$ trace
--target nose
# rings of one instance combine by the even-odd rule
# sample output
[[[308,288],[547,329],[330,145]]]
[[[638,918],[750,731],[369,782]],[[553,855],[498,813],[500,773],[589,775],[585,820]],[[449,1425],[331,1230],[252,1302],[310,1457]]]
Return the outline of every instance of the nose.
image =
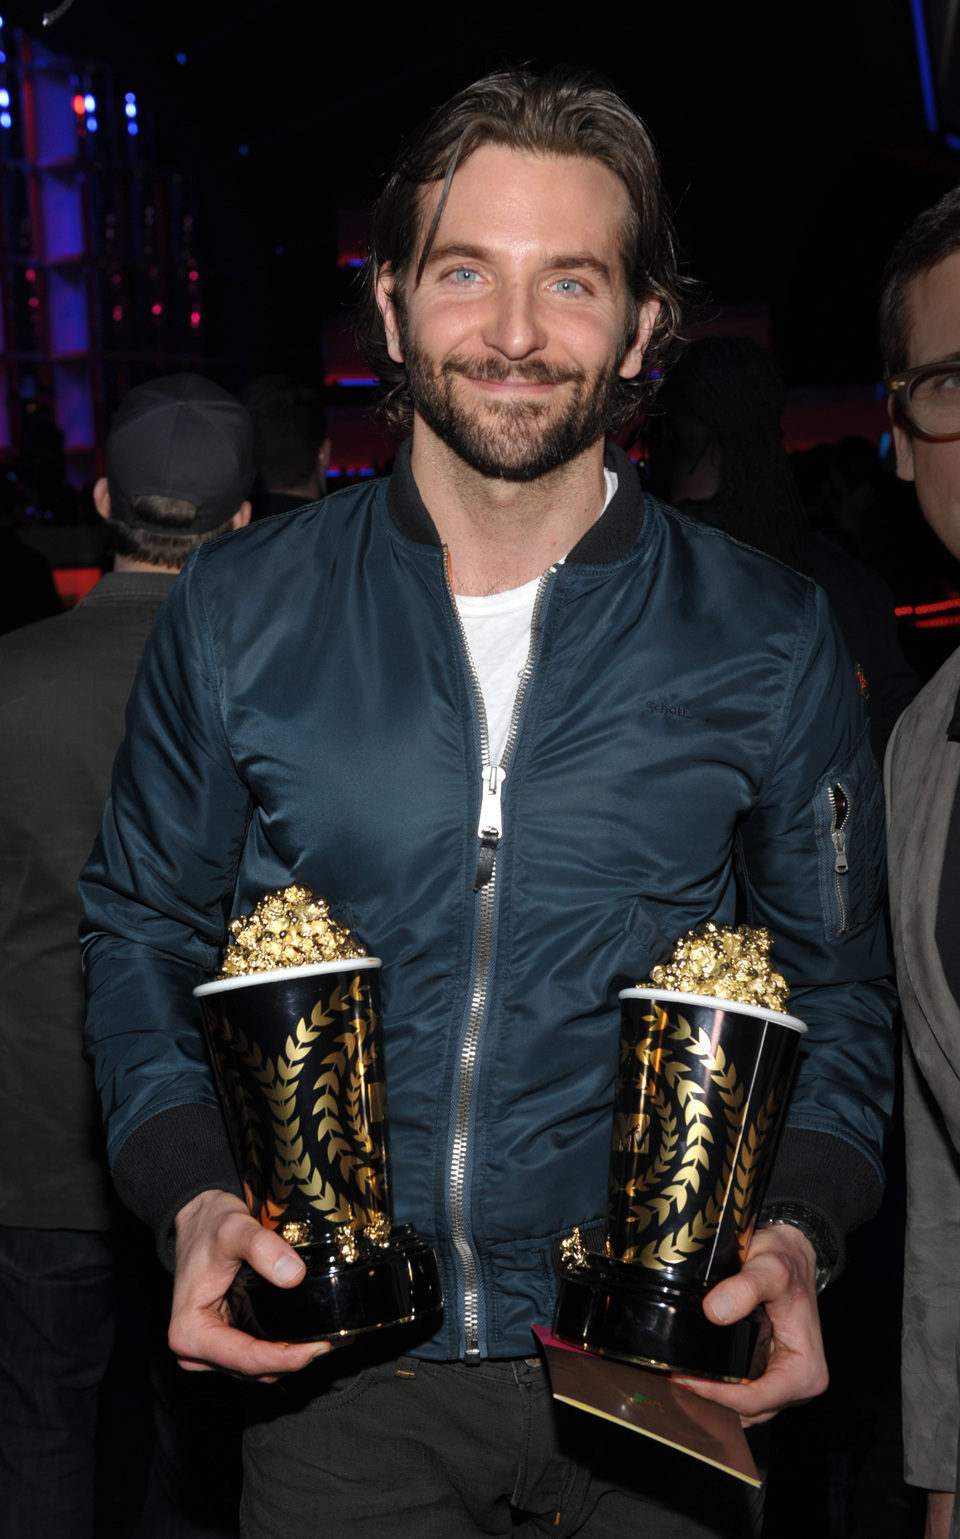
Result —
[[[536,293],[520,283],[503,285],[492,298],[484,328],[484,339],[487,345],[513,361],[519,361],[542,349],[546,344],[546,337]]]

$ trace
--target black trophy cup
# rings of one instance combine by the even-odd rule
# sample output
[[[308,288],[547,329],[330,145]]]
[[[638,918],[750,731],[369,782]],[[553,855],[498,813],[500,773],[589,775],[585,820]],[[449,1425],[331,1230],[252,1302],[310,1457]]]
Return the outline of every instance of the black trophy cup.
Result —
[[[648,1365],[720,1380],[741,1381],[750,1376],[760,1323],[758,1314],[729,1326],[713,1325],[702,1312],[703,1297],[715,1283],[739,1270],[750,1241],[770,1167],[804,1024],[792,1017],[751,1005],[648,987],[621,991],[621,1034],[609,1176],[606,1231],[602,1254],[586,1250],[577,1234],[564,1244],[555,1334],[588,1350]]]
[[[264,1337],[293,1342],[326,1339],[414,1321],[434,1326],[442,1316],[442,1299],[436,1257],[429,1243],[408,1225],[393,1225],[388,1183],[387,1114],[378,959],[366,957],[276,970],[208,983],[197,988],[226,1119],[249,1208],[262,1224],[277,1230],[298,1251],[308,1268],[303,1282],[291,1289],[279,1289],[245,1265],[230,1297],[237,1323]]]

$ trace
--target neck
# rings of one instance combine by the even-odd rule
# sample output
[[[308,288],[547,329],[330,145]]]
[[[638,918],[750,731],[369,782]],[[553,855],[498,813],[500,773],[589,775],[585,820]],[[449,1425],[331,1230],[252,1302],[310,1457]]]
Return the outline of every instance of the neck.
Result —
[[[319,477],[315,477],[299,485],[289,486],[264,486],[263,491],[269,495],[278,495],[302,497],[305,502],[319,500],[321,493],[321,485]]]
[[[602,438],[573,460],[532,481],[522,482],[487,477],[472,469],[417,416],[414,426],[411,468],[421,496],[450,555],[454,592],[465,595],[487,595],[518,587],[536,577],[571,550],[602,513],[605,496]]]
[[[113,570],[118,573],[138,573],[178,575],[180,568],[178,567],[143,562],[116,553],[113,564]]]

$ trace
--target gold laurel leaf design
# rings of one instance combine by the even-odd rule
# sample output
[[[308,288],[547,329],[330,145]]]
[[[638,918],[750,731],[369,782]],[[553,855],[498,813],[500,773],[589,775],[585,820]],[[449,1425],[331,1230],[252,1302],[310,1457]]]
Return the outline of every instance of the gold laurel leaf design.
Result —
[[[741,1256],[745,1255],[750,1232],[754,1193],[760,1158],[770,1130],[775,1122],[782,1097],[782,1086],[773,1087],[753,1124],[746,1128],[741,1138],[733,1181],[735,1222]]]
[[[363,1063],[351,1072],[345,1099],[346,1116],[355,1146],[369,1156],[374,1152],[374,1145],[363,1112],[362,1094],[364,1086],[365,1075],[369,1074],[371,1065]]]
[[[264,1092],[271,1104],[275,1154],[275,1178],[270,1195],[278,1210],[273,1228],[287,1206],[295,1184],[309,1199],[315,1173],[306,1152],[297,1108],[297,1092],[300,1073],[313,1045],[324,1027],[323,1011],[315,1005],[309,1026],[303,1017],[284,1044],[285,1056],[279,1054],[272,1084],[264,1084]],[[336,1205],[336,1193],[331,1202],[327,1202],[328,1194],[321,1189],[318,1201],[310,1203],[332,1213]]]
[[[702,1172],[711,1166],[708,1146],[716,1143],[704,1087],[689,1071],[688,1053],[699,1060],[716,1088],[725,1111],[725,1171],[712,1196],[672,1231],[661,1234],[642,1247],[632,1243],[621,1253],[626,1260],[640,1259],[642,1264],[658,1271],[681,1263],[713,1238],[721,1219],[730,1171],[736,1158],[745,1090],[734,1065],[719,1043],[715,1049],[707,1032],[695,1031],[687,1018],[679,1014],[673,1026],[659,1006],[654,1017],[646,1017],[657,1029],[637,1044],[637,1055],[644,1067],[644,1089],[664,1125],[661,1110],[665,1102],[660,1086],[668,1086],[681,1110],[686,1132],[680,1160],[674,1169],[677,1138],[671,1140],[669,1160],[661,1147],[656,1178],[653,1169],[631,1183],[630,1197],[647,1193],[644,1203],[632,1202],[625,1225],[631,1236],[639,1237],[656,1216],[662,1227],[673,1211],[679,1218],[700,1193]],[[665,1038],[682,1056],[664,1052]]]

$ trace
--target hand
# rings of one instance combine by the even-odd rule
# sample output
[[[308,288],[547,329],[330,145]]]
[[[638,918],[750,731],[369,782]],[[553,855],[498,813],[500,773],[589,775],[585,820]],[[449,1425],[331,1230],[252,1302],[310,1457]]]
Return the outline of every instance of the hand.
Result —
[[[716,1285],[704,1299],[704,1312],[717,1324],[728,1324],[743,1318],[759,1305],[765,1304],[770,1327],[767,1363],[761,1378],[741,1386],[675,1376],[679,1382],[702,1397],[730,1407],[739,1413],[742,1425],[749,1426],[766,1421],[784,1407],[810,1400],[827,1389],[828,1375],[823,1350],[815,1291],[816,1259],[812,1244],[798,1228],[783,1224],[761,1229],[755,1234],[741,1272]]]
[[[924,1539],[949,1539],[950,1528],[954,1501],[954,1493],[945,1491],[928,1491],[927,1498],[926,1525],[924,1532]]]
[[[215,1368],[270,1383],[283,1374],[299,1370],[331,1348],[331,1342],[292,1344],[259,1340],[231,1326],[226,1295],[242,1260],[279,1287],[294,1287],[305,1275],[305,1264],[280,1236],[257,1223],[239,1197],[222,1191],[208,1190],[183,1206],[176,1218],[176,1268],[168,1343],[183,1368],[198,1372]]]

